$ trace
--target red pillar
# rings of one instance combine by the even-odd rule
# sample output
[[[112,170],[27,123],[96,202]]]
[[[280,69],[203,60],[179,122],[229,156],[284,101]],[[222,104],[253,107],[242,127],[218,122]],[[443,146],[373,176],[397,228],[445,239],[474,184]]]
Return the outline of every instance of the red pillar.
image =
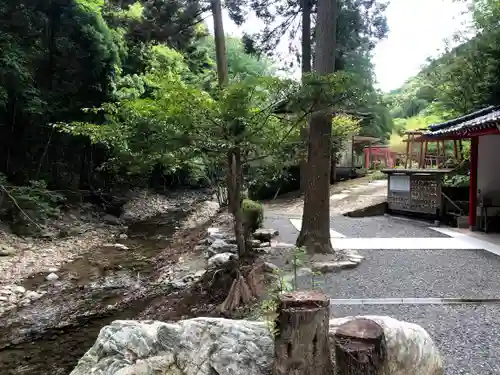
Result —
[[[370,169],[371,165],[371,145],[370,145],[366,148],[365,149],[365,167],[367,170]]]
[[[471,229],[476,227],[477,211],[477,188],[478,166],[478,146],[479,140],[477,136],[471,138],[470,157],[470,176],[469,199],[469,216],[468,220],[469,224],[469,228]]]

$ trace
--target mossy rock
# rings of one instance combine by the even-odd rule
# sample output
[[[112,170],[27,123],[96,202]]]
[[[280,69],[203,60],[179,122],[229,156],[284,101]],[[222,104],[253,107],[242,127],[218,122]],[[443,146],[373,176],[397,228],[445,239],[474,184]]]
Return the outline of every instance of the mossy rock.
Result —
[[[250,230],[252,233],[256,230],[262,227],[264,218],[264,213],[263,206],[259,203],[249,199],[242,199],[242,209],[244,222],[246,229]]]

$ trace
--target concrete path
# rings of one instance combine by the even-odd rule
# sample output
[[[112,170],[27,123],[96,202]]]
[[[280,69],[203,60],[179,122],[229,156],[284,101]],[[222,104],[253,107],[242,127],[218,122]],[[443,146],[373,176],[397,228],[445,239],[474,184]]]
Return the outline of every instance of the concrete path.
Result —
[[[340,182],[331,186],[330,205],[330,213],[333,215],[340,215],[347,212],[363,208],[386,201],[387,191],[387,180],[382,180],[370,181],[369,177],[365,177],[358,179]],[[303,197],[299,196],[292,196],[269,201],[264,203],[264,207],[266,214],[270,216],[275,215],[295,217],[301,217],[303,209]]]
[[[481,375],[500,374],[500,246],[480,236],[471,236],[462,231],[432,226],[428,223],[386,216],[358,218],[350,218],[340,215],[347,209],[359,209],[368,202],[379,203],[385,194],[384,182],[369,183],[365,181],[336,191],[332,200],[331,230],[332,244],[336,249],[355,249],[366,258],[357,268],[329,274],[318,277],[301,270],[298,282],[302,289],[319,288],[331,297],[331,311],[333,316],[359,315],[385,315],[419,324],[428,330],[445,357],[447,375]],[[300,229],[301,221],[300,215],[295,206],[285,210],[273,210],[273,205],[266,213],[266,225],[279,229],[281,242],[294,243]],[[284,254],[278,254],[273,261],[281,267],[289,269]],[[373,192],[374,198],[368,198]]]

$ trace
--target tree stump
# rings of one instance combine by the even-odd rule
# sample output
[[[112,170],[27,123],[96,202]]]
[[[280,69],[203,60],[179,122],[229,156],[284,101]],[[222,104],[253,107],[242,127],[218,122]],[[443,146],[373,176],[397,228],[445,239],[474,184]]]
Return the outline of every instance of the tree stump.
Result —
[[[331,358],[328,336],[329,328],[329,300],[324,294],[314,291],[288,293],[280,296],[277,311],[275,342],[275,359],[273,369],[273,375],[334,375],[333,366]]]
[[[337,375],[375,375],[380,374],[385,361],[387,351],[384,332],[382,327],[374,321],[366,319],[356,319],[341,325],[337,330],[335,334],[335,351]]]

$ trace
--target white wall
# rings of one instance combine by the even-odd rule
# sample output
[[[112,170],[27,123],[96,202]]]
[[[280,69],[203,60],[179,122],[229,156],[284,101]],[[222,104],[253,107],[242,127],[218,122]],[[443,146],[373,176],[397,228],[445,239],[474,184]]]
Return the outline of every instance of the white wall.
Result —
[[[497,198],[495,204],[500,205],[500,135],[487,135],[479,137],[478,158],[478,197],[483,193],[493,193]],[[491,208],[488,213],[488,216],[496,214],[492,211],[498,211]]]

